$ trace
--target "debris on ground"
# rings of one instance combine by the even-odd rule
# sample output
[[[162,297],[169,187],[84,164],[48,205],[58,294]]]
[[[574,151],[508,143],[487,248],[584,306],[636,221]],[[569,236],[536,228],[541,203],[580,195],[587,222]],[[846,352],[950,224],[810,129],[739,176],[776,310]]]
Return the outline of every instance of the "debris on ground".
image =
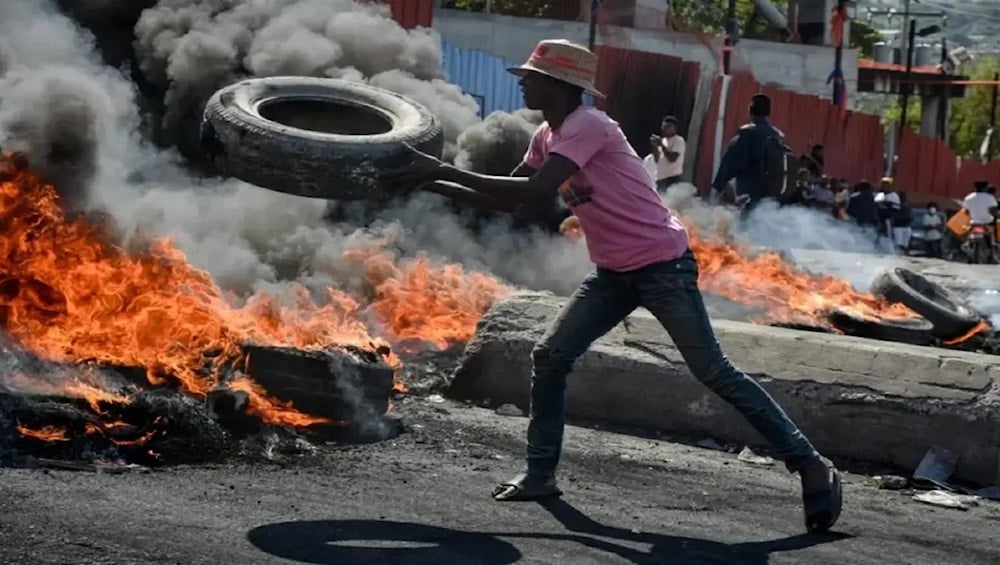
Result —
[[[943,492],[963,500],[980,500],[984,499],[1000,501],[1000,486],[992,486],[980,488],[972,488],[949,481],[956,467],[958,459],[958,455],[944,448],[934,446],[927,451],[914,472],[911,482],[914,487],[921,488],[931,488],[930,493]],[[955,503],[953,502],[938,505],[947,506]],[[920,501],[934,503],[924,500]]]
[[[127,463],[120,461],[69,461],[45,458],[29,457],[26,462],[32,467],[112,474],[139,473],[145,473],[152,472],[150,468],[142,465]]]
[[[913,495],[913,500],[931,505],[962,510],[966,510],[978,505],[979,497],[972,495],[965,495],[953,493],[942,490],[932,490]]]
[[[525,417],[525,412],[515,405],[514,404],[506,403],[497,408],[495,412],[499,415],[503,416],[518,417]]]
[[[872,477],[872,483],[877,489],[892,490],[901,490],[907,488],[909,485],[909,480],[905,477],[893,475],[881,475]]]
[[[744,447],[737,457],[738,460],[747,463],[757,465],[773,465],[777,462],[772,458],[768,456],[763,456],[756,454],[748,447]]]
[[[955,488],[947,482],[954,472],[958,459],[958,455],[942,447],[932,446],[926,453],[918,465],[912,476],[914,484],[919,484],[923,483],[951,490]]]
[[[722,445],[713,438],[706,438],[695,443],[696,446],[704,448],[709,449],[720,451],[728,451],[726,446]]]
[[[973,491],[972,495],[973,494],[982,498],[996,501],[1000,501],[1000,486],[990,486]]]
[[[427,397],[428,401],[435,404],[440,404],[446,402],[443,396],[439,394],[432,394]]]

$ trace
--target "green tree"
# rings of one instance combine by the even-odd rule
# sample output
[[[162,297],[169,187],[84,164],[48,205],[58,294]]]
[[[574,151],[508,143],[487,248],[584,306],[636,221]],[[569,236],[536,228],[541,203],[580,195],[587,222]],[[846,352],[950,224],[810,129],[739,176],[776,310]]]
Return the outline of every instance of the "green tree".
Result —
[[[970,85],[966,87],[966,94],[964,98],[952,100],[949,141],[956,154],[966,157],[977,157],[980,146],[990,125],[989,121],[992,92],[994,87]],[[996,72],[1000,71],[1000,57],[982,57],[961,65],[956,74],[969,76],[971,80],[992,80]],[[998,139],[994,136],[994,148]]]
[[[673,0],[673,6],[676,18],[688,26],[710,33],[724,33],[728,0]],[[752,0],[736,0],[736,19],[739,23],[741,37],[751,39],[765,39],[776,40],[780,39],[780,30],[773,29],[764,18],[757,13]],[[775,0],[775,5],[784,13],[786,12],[787,0]]]
[[[873,50],[874,44],[884,40],[880,33],[865,23],[857,20],[852,20],[850,24],[850,47],[858,51],[860,57],[871,58],[873,54]]]
[[[499,14],[522,17],[542,17],[546,16],[550,9],[550,5],[548,1],[540,0],[492,0],[491,5],[491,12]],[[479,12],[484,11],[487,0],[455,0],[455,8],[468,11]]]
[[[884,95],[870,94],[865,95],[865,99],[859,103],[857,109],[862,113],[881,116],[883,125],[888,129],[891,125],[900,122],[902,112],[901,99],[895,95]],[[907,124],[913,131],[919,131],[921,123],[921,103],[919,97],[911,96],[908,103],[907,118]]]
[[[919,96],[910,96],[907,106],[907,125],[912,131],[920,132],[922,114],[921,101]],[[902,116],[902,107],[901,100],[893,100],[892,104],[888,107],[883,115],[883,123],[887,125],[898,123]]]

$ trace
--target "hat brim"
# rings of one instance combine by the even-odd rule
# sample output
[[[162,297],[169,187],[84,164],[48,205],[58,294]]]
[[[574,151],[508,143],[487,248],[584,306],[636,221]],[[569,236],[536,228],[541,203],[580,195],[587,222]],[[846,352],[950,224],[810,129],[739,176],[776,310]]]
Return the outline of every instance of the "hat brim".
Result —
[[[507,68],[507,71],[517,76],[522,77],[529,73],[537,73],[545,75],[565,83],[582,88],[585,93],[598,98],[604,99],[607,97],[595,88],[593,84],[581,82],[577,82],[568,80],[564,77],[554,75],[542,69],[533,66],[529,64],[525,64],[520,66]]]

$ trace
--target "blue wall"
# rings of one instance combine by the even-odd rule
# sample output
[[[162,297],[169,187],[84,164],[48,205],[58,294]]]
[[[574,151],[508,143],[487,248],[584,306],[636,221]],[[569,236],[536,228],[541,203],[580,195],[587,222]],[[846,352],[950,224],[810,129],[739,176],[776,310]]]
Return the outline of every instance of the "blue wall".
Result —
[[[523,62],[509,61],[482,51],[463,48],[442,40],[442,51],[443,55],[442,66],[448,81],[461,87],[465,92],[473,96],[480,104],[482,118],[496,111],[510,112],[525,107],[518,82],[518,77],[507,72],[506,68],[518,66]],[[583,103],[593,105],[591,97],[585,94]]]
[[[524,107],[523,100],[518,83],[518,78],[505,70],[509,67],[521,64],[502,59],[482,51],[460,48],[442,39],[443,68],[448,81],[459,86],[466,92],[476,98],[480,104],[483,117],[495,111],[500,110],[509,112]]]

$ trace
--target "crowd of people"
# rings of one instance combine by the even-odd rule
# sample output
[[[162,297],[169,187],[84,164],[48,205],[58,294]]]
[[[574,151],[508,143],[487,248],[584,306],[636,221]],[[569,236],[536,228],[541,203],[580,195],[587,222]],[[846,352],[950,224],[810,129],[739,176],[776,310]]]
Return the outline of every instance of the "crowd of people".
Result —
[[[945,213],[935,201],[916,211],[908,201],[906,193],[896,187],[893,177],[883,177],[876,188],[868,179],[851,184],[846,178],[833,178],[826,174],[823,145],[813,145],[806,154],[782,162],[783,154],[789,153],[784,134],[769,122],[771,108],[769,98],[761,93],[751,100],[751,121],[740,128],[726,150],[712,186],[713,199],[734,203],[747,212],[763,199],[772,198],[782,205],[811,208],[831,214],[836,219],[855,224],[870,233],[876,250],[887,253],[909,254],[913,249],[911,245],[914,229],[920,230],[920,250],[926,256],[940,258],[945,255],[944,242],[949,235]],[[650,151],[643,161],[661,194],[683,178],[685,139],[677,132],[677,119],[667,115],[661,122],[660,131],[650,137]],[[972,223],[993,224],[997,207],[995,187],[986,181],[979,181],[962,203]],[[780,174],[766,171],[769,162],[782,169]],[[781,178],[791,171],[795,172],[794,179]]]

